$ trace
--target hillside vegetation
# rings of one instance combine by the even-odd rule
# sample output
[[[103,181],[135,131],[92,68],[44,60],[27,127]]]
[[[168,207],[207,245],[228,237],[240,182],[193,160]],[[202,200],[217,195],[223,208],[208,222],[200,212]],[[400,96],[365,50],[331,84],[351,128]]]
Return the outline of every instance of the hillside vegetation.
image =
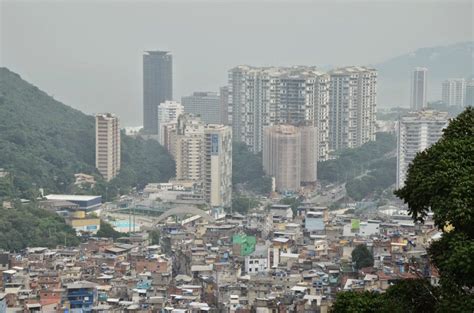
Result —
[[[99,181],[96,190],[85,190],[89,192],[103,194],[107,188],[110,196],[134,186],[142,187],[145,183],[165,181],[174,175],[174,162],[168,153],[156,142],[122,136],[122,169],[120,175],[107,185],[103,182],[95,168],[95,133],[94,118],[57,101],[36,87],[23,80],[19,75],[5,68],[0,68],[0,166],[12,174],[8,180],[4,179],[0,180],[0,197],[13,197],[34,198],[38,188],[44,188],[46,193],[61,192],[70,192],[75,173],[83,172],[96,175]]]
[[[233,165],[232,174],[232,181],[234,189],[238,189],[240,188],[253,193],[260,194],[267,194],[271,192],[271,178],[265,175],[262,163],[261,154],[256,154],[251,151],[245,143],[233,143],[232,154],[232,167]]]
[[[66,224],[63,218],[56,213],[37,208],[34,205],[24,206],[19,205],[14,208],[8,209],[4,209],[0,208],[0,248],[9,251],[17,251],[28,247],[54,247],[61,245],[73,246],[79,244],[79,238],[76,237],[75,230]]]
[[[341,183],[346,182],[346,189],[349,197],[358,201],[375,192],[389,187],[396,182],[396,139],[395,135],[388,133],[377,133],[376,141],[366,143],[358,148],[342,150],[336,159],[318,163],[318,179],[326,183]]]

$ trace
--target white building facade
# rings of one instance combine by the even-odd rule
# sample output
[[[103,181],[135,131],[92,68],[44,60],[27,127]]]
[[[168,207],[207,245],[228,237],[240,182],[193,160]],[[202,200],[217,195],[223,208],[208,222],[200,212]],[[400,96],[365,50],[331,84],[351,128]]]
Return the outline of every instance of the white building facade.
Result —
[[[464,105],[465,107],[470,106],[474,106],[474,80],[470,80],[466,82],[465,100]]]
[[[232,129],[228,126],[217,124],[207,124],[204,130],[204,145],[203,158],[204,168],[202,181],[203,185],[204,197],[211,207],[230,207],[232,194]]]
[[[251,254],[253,255],[246,256],[245,259],[245,273],[249,275],[257,275],[260,273],[264,274],[265,273],[269,271],[268,260],[267,255],[257,255]]]
[[[120,130],[118,117],[110,113],[102,113],[96,115],[96,121],[95,125],[96,131],[96,142],[95,153],[96,167],[105,180],[109,181],[115,177],[119,173],[121,165],[121,153]]]
[[[329,98],[329,148],[334,151],[347,148],[354,148],[362,145],[367,142],[375,140],[376,118],[376,100],[377,70],[366,67],[345,67],[329,72],[331,80]]]
[[[319,160],[326,160],[328,153],[328,141],[329,129],[328,112],[329,90],[329,76],[325,73],[318,71],[313,67],[261,67],[239,66],[229,70],[228,105],[229,121],[232,125],[234,140],[244,142],[251,147],[253,152],[261,152],[263,147],[263,127],[281,124],[301,125],[302,124],[314,126],[319,129],[318,150]]]
[[[442,99],[443,103],[449,106],[454,106],[463,107],[465,102],[466,87],[466,83],[464,79],[460,78],[458,79],[451,79],[445,80],[442,84]]]
[[[176,179],[181,180],[189,180],[197,182],[202,186],[202,190],[205,201],[212,207],[228,207],[231,205],[232,187],[232,131],[230,127],[220,124],[203,124],[200,118],[186,113],[179,116],[176,130],[176,134],[170,137],[174,139],[174,143],[172,144],[176,162]]]
[[[418,152],[424,151],[441,138],[443,129],[448,125],[448,113],[429,110],[424,111],[413,112],[401,118],[398,125],[397,148],[397,188],[403,188],[409,165],[413,160]]]
[[[201,181],[203,176],[203,150],[205,146],[204,141],[204,125],[199,118],[193,116],[188,114],[184,114],[179,117],[174,138],[174,147],[170,150],[174,150],[176,165],[176,179],[181,180],[186,180]]]
[[[157,131],[160,144],[164,145],[165,139],[163,134],[164,134],[163,128],[168,124],[176,123],[179,116],[184,113],[184,109],[180,102],[176,101],[165,101],[159,105],[158,110],[158,114],[157,118],[158,122],[158,129]]]
[[[223,123],[222,118],[222,111],[221,98],[217,93],[213,92],[194,92],[192,95],[183,97],[181,98],[181,102],[183,106],[186,113],[189,113],[200,117],[203,122],[207,124],[219,124]]]

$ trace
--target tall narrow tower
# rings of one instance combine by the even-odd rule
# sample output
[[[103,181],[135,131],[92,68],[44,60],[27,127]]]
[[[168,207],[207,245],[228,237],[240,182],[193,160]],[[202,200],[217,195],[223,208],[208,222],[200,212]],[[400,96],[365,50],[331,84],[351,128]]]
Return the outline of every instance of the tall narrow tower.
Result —
[[[427,69],[422,67],[418,67],[414,69],[412,83],[412,88],[411,109],[417,111],[427,107]]]
[[[120,169],[121,163],[121,159],[120,152],[121,154],[120,141],[120,131],[118,118],[114,115],[110,113],[96,114],[96,167],[107,182],[109,181],[117,175]]]
[[[158,106],[167,100],[172,100],[173,94],[172,89],[172,55],[165,51],[147,51],[143,56],[143,120],[144,132],[148,134],[158,134],[158,118],[157,114]]]

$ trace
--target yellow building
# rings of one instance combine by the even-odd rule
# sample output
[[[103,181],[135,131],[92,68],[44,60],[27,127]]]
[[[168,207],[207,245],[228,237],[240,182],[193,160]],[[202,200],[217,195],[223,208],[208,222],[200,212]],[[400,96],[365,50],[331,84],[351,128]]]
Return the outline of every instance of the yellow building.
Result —
[[[96,234],[100,227],[100,218],[96,217],[88,217],[85,213],[85,211],[75,211],[72,215],[67,221],[68,225],[75,229],[76,233],[85,233]]]

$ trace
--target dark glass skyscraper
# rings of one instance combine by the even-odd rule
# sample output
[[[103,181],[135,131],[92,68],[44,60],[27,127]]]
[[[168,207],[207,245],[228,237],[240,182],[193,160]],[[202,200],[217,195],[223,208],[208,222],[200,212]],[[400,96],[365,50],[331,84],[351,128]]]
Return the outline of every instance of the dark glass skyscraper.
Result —
[[[147,51],[143,56],[143,120],[144,132],[148,134],[158,134],[158,115],[157,117],[158,106],[163,102],[167,100],[172,100],[172,55],[165,51]]]

